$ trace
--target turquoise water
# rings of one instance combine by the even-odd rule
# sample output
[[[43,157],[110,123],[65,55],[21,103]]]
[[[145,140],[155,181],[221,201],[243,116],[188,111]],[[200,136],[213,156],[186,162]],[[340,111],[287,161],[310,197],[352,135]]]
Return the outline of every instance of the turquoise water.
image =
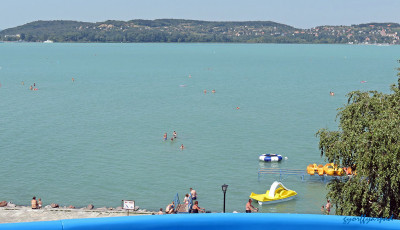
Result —
[[[229,185],[226,197],[226,212],[243,211],[250,192],[264,193],[277,177],[272,175],[258,180],[257,171],[259,167],[303,169],[310,163],[325,163],[318,149],[318,139],[314,136],[319,128],[336,129],[336,109],[346,103],[346,93],[355,90],[376,90],[388,93],[390,85],[396,82],[400,46],[298,45],[252,44],[77,44],[1,43],[0,49],[0,153],[2,164],[0,171],[2,185],[0,200],[12,201],[17,204],[28,205],[33,195],[43,198],[44,204],[56,203],[81,207],[91,203],[96,207],[120,205],[122,199],[133,199],[142,209],[157,210],[166,206],[178,192],[181,198],[192,187],[198,192],[200,206],[215,212],[222,212],[223,196],[221,185],[225,183]],[[325,204],[326,184],[312,180],[302,181],[294,176],[283,179],[283,183],[300,194],[295,200],[279,204],[260,207],[260,212],[320,213],[320,206]],[[279,163],[260,163],[257,156],[266,152],[282,154],[289,159]],[[171,137],[174,130],[179,134],[174,142],[161,140],[165,132]],[[28,90],[35,82],[37,91]],[[186,148],[182,151],[179,147],[182,143]],[[330,96],[329,91],[334,91],[336,96]]]

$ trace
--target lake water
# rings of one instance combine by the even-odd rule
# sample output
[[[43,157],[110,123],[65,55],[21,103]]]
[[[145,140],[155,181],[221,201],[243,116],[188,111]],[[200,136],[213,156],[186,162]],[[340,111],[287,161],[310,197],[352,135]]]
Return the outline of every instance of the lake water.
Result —
[[[52,203],[82,207],[92,203],[96,207],[121,206],[121,200],[135,200],[137,206],[151,210],[164,209],[178,192],[181,200],[191,186],[199,193],[199,206],[215,212],[221,212],[223,203],[222,183],[229,185],[226,197],[226,211],[243,211],[251,192],[264,193],[278,177],[270,175],[258,181],[258,168],[263,167],[290,169],[305,169],[309,163],[326,163],[320,155],[316,133],[319,128],[337,129],[336,110],[347,102],[346,93],[355,90],[376,90],[389,93],[390,85],[397,82],[397,61],[400,57],[400,46],[315,45],[241,44],[72,44],[0,43],[0,127],[1,185],[0,200],[12,201],[17,204],[28,205],[32,196],[41,197],[45,205]],[[284,185],[298,192],[297,199],[284,203],[260,207],[261,212],[307,213],[320,213],[320,207],[326,203],[326,184],[317,180],[302,180],[294,175],[283,179]],[[261,153],[277,153],[289,158],[279,163],[264,163],[257,161]],[[179,137],[173,142],[169,140],[174,130]],[[164,132],[168,133],[168,141],[163,141]],[[38,90],[28,90],[33,83]],[[182,144],[186,147],[183,151],[178,147]],[[330,91],[335,92],[335,96],[329,96]]]

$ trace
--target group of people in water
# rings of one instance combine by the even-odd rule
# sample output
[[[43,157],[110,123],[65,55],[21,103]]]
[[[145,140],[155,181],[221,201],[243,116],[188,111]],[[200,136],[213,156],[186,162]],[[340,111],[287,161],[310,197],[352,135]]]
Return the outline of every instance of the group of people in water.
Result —
[[[206,88],[203,92],[204,92],[205,95],[207,92]],[[211,92],[214,93],[216,92],[214,88]]]
[[[177,134],[176,131],[173,131],[173,132],[172,136],[170,140],[173,141],[177,138]],[[168,138],[168,137],[167,133],[164,133],[163,139],[165,142]],[[183,144],[181,144],[180,149],[183,150],[185,148]]]

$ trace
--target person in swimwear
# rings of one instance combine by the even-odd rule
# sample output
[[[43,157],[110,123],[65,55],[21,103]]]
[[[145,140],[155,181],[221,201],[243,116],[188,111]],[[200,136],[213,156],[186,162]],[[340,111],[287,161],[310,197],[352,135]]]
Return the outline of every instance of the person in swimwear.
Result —
[[[33,86],[31,84],[30,89],[31,90],[33,90]]]
[[[192,213],[206,212],[205,211],[205,209],[204,208],[200,208],[198,205],[198,201],[195,201],[194,205],[192,207]]]
[[[177,138],[177,134],[176,131],[173,131],[173,138]]]
[[[167,140],[167,133],[165,133],[163,138],[165,139],[163,140]]]
[[[41,209],[42,207],[42,201],[40,197],[38,200],[38,208]]]
[[[331,206],[330,200],[327,200],[327,203],[325,207],[326,207],[326,214],[329,215],[330,214],[330,210]]]
[[[181,151],[182,150],[185,148],[183,144],[180,146]]]
[[[252,199],[249,199],[247,203],[246,204],[246,213],[251,213],[253,211],[257,212],[259,210],[255,208],[254,208],[251,203],[252,203]]]
[[[172,203],[167,206],[165,212],[166,210],[166,214],[173,214],[175,212],[174,207],[174,201],[172,201]]]
[[[35,196],[34,196],[31,201],[31,208],[33,209],[37,209],[38,207],[38,203]]]
[[[196,200],[197,198],[197,193],[194,189],[190,188],[190,192],[192,197],[192,200]]]
[[[212,93],[215,93],[216,92],[214,88],[212,91]]]

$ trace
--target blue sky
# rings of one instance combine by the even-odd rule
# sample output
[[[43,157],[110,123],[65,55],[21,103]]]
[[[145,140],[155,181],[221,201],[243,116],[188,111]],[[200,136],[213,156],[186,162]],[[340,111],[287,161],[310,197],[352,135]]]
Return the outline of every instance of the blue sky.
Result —
[[[299,28],[310,28],[321,25],[347,25],[374,22],[389,22],[400,23],[400,0],[113,0],[0,0],[1,11],[0,16],[0,29],[9,28],[38,20],[73,20],[89,22],[96,22],[108,20],[157,19],[163,18],[190,19],[212,21],[250,21],[258,20],[278,22]]]

